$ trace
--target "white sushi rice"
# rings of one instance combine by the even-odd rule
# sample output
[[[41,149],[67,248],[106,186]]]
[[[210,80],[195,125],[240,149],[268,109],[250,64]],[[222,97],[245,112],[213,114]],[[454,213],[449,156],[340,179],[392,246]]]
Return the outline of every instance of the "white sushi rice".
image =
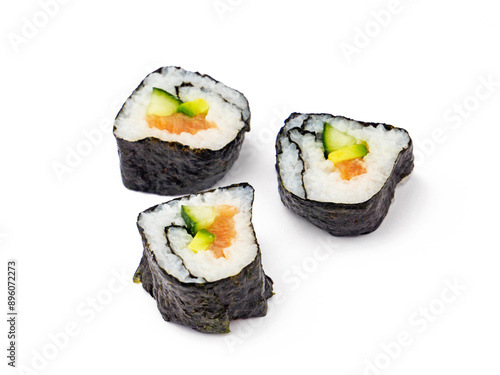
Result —
[[[365,127],[355,121],[329,115],[308,115],[304,114],[291,119],[284,127],[292,142],[285,137],[281,138],[282,153],[278,155],[279,172],[286,190],[304,199],[307,191],[307,199],[323,202],[348,203],[360,203],[368,200],[381,189],[391,173],[399,152],[408,146],[410,139],[405,131],[398,129],[387,130],[383,125]],[[348,180],[342,180],[339,172],[334,171],[333,163],[325,158],[321,137],[306,133],[301,133],[297,128],[301,127],[305,130],[321,135],[325,121],[337,129],[367,143],[369,152],[363,159],[367,172]]]
[[[159,265],[162,269],[182,282],[193,283],[213,282],[228,277],[236,275],[256,258],[258,249],[251,223],[251,212],[254,192],[252,187],[248,185],[220,189],[198,195],[194,195],[162,204],[158,206],[151,212],[144,212],[139,215],[138,224],[144,231],[150,249],[154,254]],[[225,257],[218,258],[210,251],[202,251],[195,253],[186,247],[193,237],[183,228],[185,224],[181,214],[181,205],[204,206],[231,205],[237,207],[239,211],[234,217],[237,236],[230,247],[224,249]],[[165,227],[169,227],[168,232],[168,240],[165,231]],[[169,242],[174,251],[168,246]],[[170,227],[174,225],[180,227]]]
[[[146,77],[142,85],[127,99],[122,110],[115,121],[115,136],[133,142],[149,137],[153,137],[165,141],[175,141],[194,148],[205,148],[213,150],[220,149],[233,140],[249,118],[250,114],[248,103],[245,97],[239,92],[213,80],[212,78],[205,76],[176,67],[165,67],[158,73],[152,73]],[[201,98],[207,101],[210,108],[206,119],[216,124],[217,128],[200,131],[194,135],[186,132],[179,134],[173,134],[167,131],[149,127],[146,121],[146,109],[149,103],[153,87],[160,88],[176,96],[176,88],[185,82],[193,85],[179,87],[179,98],[184,102]]]

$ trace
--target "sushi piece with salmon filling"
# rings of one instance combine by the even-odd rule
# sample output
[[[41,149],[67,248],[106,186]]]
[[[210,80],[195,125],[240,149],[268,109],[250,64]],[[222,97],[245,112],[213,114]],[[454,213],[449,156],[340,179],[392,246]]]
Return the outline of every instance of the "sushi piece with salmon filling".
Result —
[[[249,184],[242,183],[176,199],[153,207],[139,214],[137,223],[144,247],[143,257],[134,277],[135,283],[142,283],[144,288],[157,302],[158,309],[165,320],[178,323],[202,332],[223,333],[230,331],[230,320],[265,316],[267,312],[267,299],[272,296],[272,281],[264,272],[261,261],[261,254],[252,223],[252,209],[254,190]]]
[[[220,180],[231,167],[239,156],[245,133],[250,130],[250,110],[247,100],[242,93],[226,86],[207,75],[188,71],[178,67],[163,67],[149,74],[125,102],[115,119],[114,134],[117,141],[122,180],[125,186],[132,190],[163,195],[176,195],[194,193],[210,187]]]
[[[363,122],[328,114],[309,114],[293,113],[285,122],[278,134],[276,142],[276,164],[279,194],[284,205],[294,212],[335,236],[353,236],[372,232],[378,228],[387,214],[395,192],[396,185],[412,172],[414,166],[413,147],[411,139],[406,130],[385,124]]]

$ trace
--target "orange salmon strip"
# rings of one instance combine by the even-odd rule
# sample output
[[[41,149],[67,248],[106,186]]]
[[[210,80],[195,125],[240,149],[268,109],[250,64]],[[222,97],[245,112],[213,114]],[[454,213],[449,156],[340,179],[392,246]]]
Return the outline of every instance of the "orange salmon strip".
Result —
[[[193,117],[190,117],[182,113],[175,113],[170,116],[147,115],[146,120],[150,128],[156,128],[167,131],[174,134],[180,134],[183,132],[194,134],[202,130],[206,130],[212,128],[217,128],[216,124],[205,119],[205,115],[200,114]]]
[[[239,211],[236,207],[228,205],[220,205],[216,207],[217,214],[214,222],[208,230],[215,235],[215,239],[210,246],[209,250],[211,250],[217,258],[225,257],[223,250],[231,245],[237,234],[235,227],[234,215],[236,215]]]
[[[356,176],[366,173],[366,168],[364,167],[364,163],[362,158],[356,158],[354,159],[346,160],[335,164],[336,169],[340,172],[341,178],[344,180],[349,180]]]

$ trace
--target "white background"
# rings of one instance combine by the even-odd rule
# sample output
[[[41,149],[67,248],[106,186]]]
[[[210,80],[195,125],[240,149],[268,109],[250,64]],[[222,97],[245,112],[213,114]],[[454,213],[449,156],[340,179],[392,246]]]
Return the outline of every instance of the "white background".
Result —
[[[1,46],[1,125],[0,152],[2,179],[0,199],[1,311],[6,311],[7,259],[18,260],[18,319],[17,366],[23,366],[19,373],[74,374],[200,373],[205,374],[307,373],[330,374],[499,374],[500,330],[498,218],[498,157],[500,82],[500,9],[492,0],[296,1],[68,1],[59,3],[31,0],[2,2],[0,9]],[[266,318],[232,322],[230,335],[207,335],[163,321],[152,298],[131,280],[143,250],[135,222],[138,212],[170,198],[128,191],[121,183],[116,145],[109,126],[122,102],[149,72],[169,64],[208,74],[245,94],[251,104],[252,124],[236,166],[217,186],[246,181],[255,186],[254,225],[262,249],[265,272],[275,280],[275,293]],[[274,137],[286,117],[293,112],[329,112],[365,121],[383,122],[407,129],[415,142],[417,165],[410,179],[398,189],[387,218],[375,233],[355,238],[333,238],[287,210],[279,201],[275,171]],[[7,323],[0,328],[1,372],[18,373],[7,367]],[[58,175],[54,168],[63,164],[68,168]]]

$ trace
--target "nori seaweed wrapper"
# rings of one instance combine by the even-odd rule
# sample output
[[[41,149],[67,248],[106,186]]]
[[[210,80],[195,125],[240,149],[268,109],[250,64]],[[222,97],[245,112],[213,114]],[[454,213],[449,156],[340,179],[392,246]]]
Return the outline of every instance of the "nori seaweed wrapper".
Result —
[[[125,187],[132,190],[163,195],[177,195],[193,193],[209,188],[218,182],[232,166],[239,156],[246,131],[250,131],[250,112],[246,98],[237,90],[229,89],[244,99],[246,106],[243,110],[224,98],[225,102],[236,107],[241,110],[241,120],[244,124],[232,141],[220,149],[214,150],[203,148],[194,148],[175,141],[166,141],[153,137],[149,137],[134,141],[129,141],[116,136],[122,180]],[[126,103],[136,91],[145,86],[145,79],[134,91],[124,104],[116,117],[115,122],[123,111]],[[193,86],[193,84],[185,81],[176,86],[176,94],[179,95],[179,90],[185,87]],[[209,76],[196,72],[195,74],[216,84],[223,85]],[[160,73],[165,69],[182,69],[178,67],[164,67],[151,73]],[[218,95],[214,91],[213,95]]]
[[[157,302],[157,306],[164,320],[181,324],[206,333],[226,333],[230,331],[230,320],[266,316],[268,307],[267,301],[273,294],[272,289],[273,281],[265,274],[262,266],[260,249],[257,242],[257,252],[253,261],[241,270],[238,274],[212,282],[195,283],[191,282],[183,282],[160,267],[151,249],[144,231],[138,221],[138,228],[141,235],[144,249],[143,256],[134,277],[134,282],[141,282],[144,288]],[[226,188],[250,186],[247,184],[237,184]],[[143,212],[153,211],[159,206],[155,206]],[[250,229],[256,239],[252,223]]]
[[[391,173],[380,190],[368,200],[360,203],[345,203],[321,202],[301,197],[289,191],[285,186],[281,176],[278,156],[282,153],[281,139],[288,136],[288,130],[285,125],[290,121],[301,115],[312,116],[316,114],[308,114],[292,113],[279,132],[276,141],[276,165],[279,195],[284,205],[295,213],[305,218],[316,226],[335,236],[353,236],[371,233],[379,227],[387,214],[394,196],[396,186],[400,181],[411,173],[414,167],[413,145],[410,137],[407,146],[398,154]],[[365,127],[370,126],[374,127],[382,125],[388,130],[394,129],[405,130],[385,124],[355,121]],[[326,114],[317,114],[322,116],[341,117],[347,120],[353,120],[340,116],[333,116]],[[304,128],[293,128],[305,133]],[[304,168],[304,162],[299,160]]]

